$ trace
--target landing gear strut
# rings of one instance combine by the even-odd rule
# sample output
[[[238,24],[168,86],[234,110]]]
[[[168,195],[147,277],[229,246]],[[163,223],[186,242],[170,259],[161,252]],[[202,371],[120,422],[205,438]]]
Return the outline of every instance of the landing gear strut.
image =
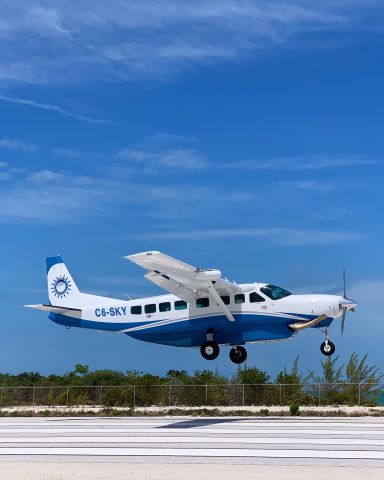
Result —
[[[331,340],[330,342],[328,330],[327,328],[325,331],[325,341],[321,344],[320,349],[321,353],[326,356],[332,356],[335,351],[335,345]]]
[[[247,352],[245,348],[241,346],[236,346],[231,348],[229,355],[230,356],[230,360],[236,364],[238,364],[242,363],[246,360],[247,356]]]
[[[218,344],[212,341],[206,341],[201,345],[200,350],[201,354],[205,360],[213,360],[217,358],[220,352],[220,350]]]

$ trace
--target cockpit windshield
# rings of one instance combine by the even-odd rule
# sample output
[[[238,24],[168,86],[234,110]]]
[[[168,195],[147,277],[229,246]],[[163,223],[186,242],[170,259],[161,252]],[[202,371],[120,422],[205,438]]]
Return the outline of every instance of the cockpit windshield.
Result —
[[[288,291],[280,287],[273,285],[266,285],[259,290],[266,295],[268,297],[273,300],[278,300],[286,297],[292,294]]]

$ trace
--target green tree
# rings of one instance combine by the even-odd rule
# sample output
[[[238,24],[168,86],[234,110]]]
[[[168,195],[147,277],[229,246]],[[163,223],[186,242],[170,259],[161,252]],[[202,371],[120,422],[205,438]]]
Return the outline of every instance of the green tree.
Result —
[[[75,365],[75,369],[74,371],[75,375],[79,375],[82,377],[84,377],[89,371],[89,367],[90,366],[81,364],[77,364]]]
[[[321,362],[321,371],[319,376],[314,371],[310,371],[308,378],[319,385],[319,393],[320,397],[319,402],[326,404],[341,404],[345,403],[342,392],[343,390],[342,386],[344,365],[337,366],[339,356],[333,357],[327,357],[327,359]]]
[[[279,401],[282,405],[301,404],[311,405],[315,402],[315,398],[310,394],[305,391],[302,376],[299,371],[299,356],[297,356],[293,363],[290,371],[287,371],[286,365],[283,370],[279,372],[276,378],[275,383],[279,384]]]
[[[353,351],[345,368],[345,378],[346,382],[343,392],[347,402],[350,404],[365,404],[374,405],[378,403],[380,398],[383,393],[383,386],[379,385],[383,378],[383,375],[377,365],[368,365],[367,362],[368,354],[366,354],[360,359],[357,353]]]
[[[236,372],[232,379],[232,383],[249,384],[265,384],[270,381],[270,377],[267,372],[263,371],[256,367],[249,367],[245,366],[243,367],[238,367]]]
[[[238,384],[242,384],[241,391],[237,394],[238,400],[232,404],[240,403],[240,402],[246,405],[268,405],[273,404],[276,398],[275,393],[276,387],[269,385],[270,377],[268,373],[256,367],[239,366],[236,372],[232,378],[232,383]]]

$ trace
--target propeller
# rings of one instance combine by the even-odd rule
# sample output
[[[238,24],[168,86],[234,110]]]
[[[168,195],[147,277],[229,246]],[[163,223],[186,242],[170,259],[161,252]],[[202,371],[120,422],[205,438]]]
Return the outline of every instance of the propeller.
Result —
[[[355,307],[358,306],[356,302],[352,300],[347,298],[346,291],[346,270],[347,269],[343,268],[343,298],[339,306],[341,310],[342,308],[341,330],[341,334],[343,335],[344,331],[346,316],[346,314],[348,310],[355,311]]]

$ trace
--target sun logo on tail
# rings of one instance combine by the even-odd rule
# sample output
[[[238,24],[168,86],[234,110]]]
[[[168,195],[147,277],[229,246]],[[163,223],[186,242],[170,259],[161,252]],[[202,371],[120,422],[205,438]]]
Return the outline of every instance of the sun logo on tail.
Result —
[[[65,297],[70,294],[69,293],[71,289],[71,283],[69,279],[69,278],[64,275],[60,276],[53,280],[51,284],[51,291],[53,295],[59,298],[61,298]]]

